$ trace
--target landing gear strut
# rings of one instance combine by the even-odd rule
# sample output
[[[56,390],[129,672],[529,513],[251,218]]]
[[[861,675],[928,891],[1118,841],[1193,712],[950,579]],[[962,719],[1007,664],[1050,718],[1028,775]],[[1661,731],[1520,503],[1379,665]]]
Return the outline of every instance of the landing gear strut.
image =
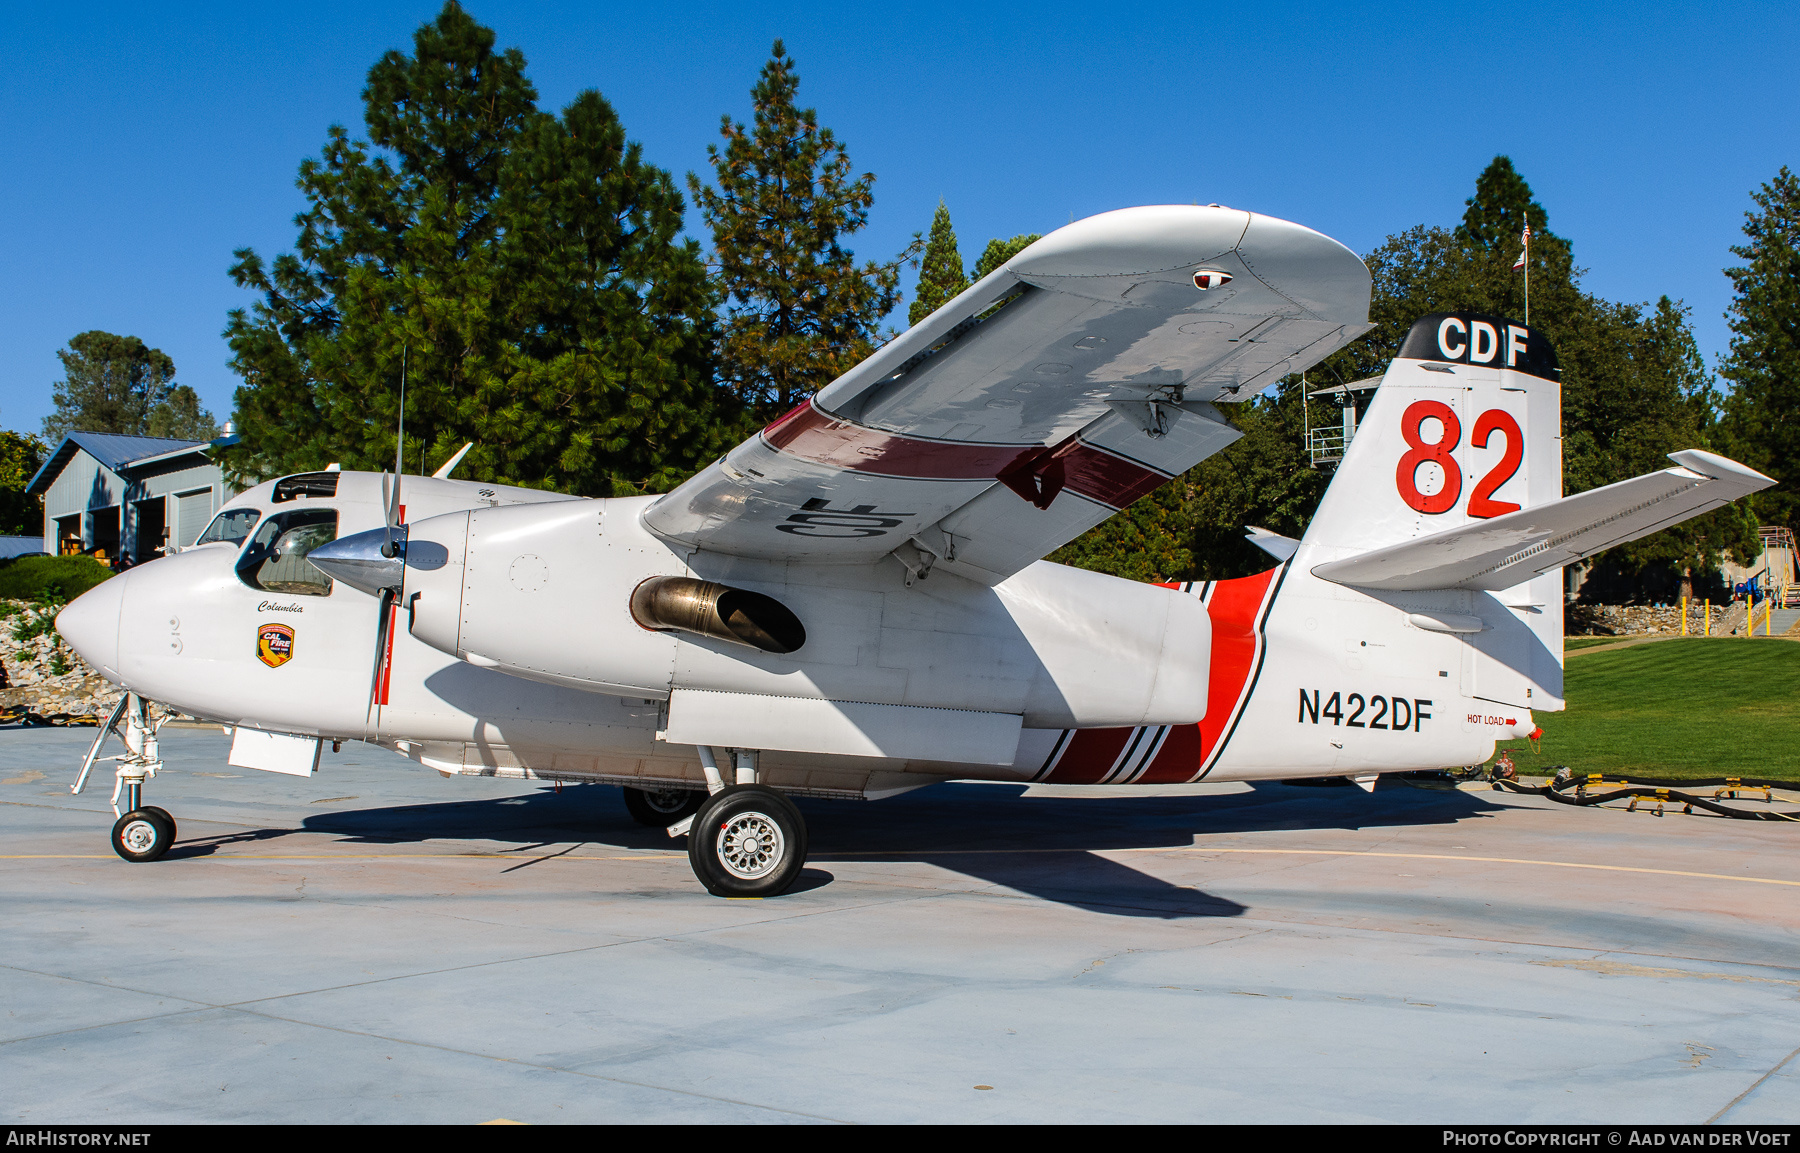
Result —
[[[690,863],[698,880],[714,895],[725,897],[763,897],[779,895],[793,885],[805,863],[808,848],[805,821],[790,799],[759,782],[754,751],[737,750],[735,785],[725,785],[711,749],[702,747],[699,752],[710,790],[691,819],[671,826],[671,835],[687,832]]]
[[[112,804],[117,820],[112,830],[112,844],[116,853],[127,861],[142,862],[159,860],[176,841],[177,825],[167,810],[142,804],[143,784],[161,768],[156,736],[162,722],[151,725],[143,698],[128,692],[119,702],[100,731],[88,753],[71,793],[80,794],[108,736],[117,730],[127,752],[107,759],[118,762]]]

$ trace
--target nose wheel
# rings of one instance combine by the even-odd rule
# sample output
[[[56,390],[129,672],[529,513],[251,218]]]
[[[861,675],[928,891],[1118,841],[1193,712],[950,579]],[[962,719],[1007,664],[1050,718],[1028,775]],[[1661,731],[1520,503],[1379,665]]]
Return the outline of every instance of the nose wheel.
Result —
[[[176,837],[176,825],[172,817],[163,809],[154,806],[132,809],[119,818],[112,830],[112,844],[116,853],[125,860],[133,862],[145,862],[159,860],[174,842]]]
[[[162,766],[158,756],[156,734],[163,721],[151,722],[143,699],[129,692],[119,700],[91,746],[71,792],[80,795],[108,737],[116,732],[126,747],[125,753],[104,759],[118,763],[112,800],[113,811],[119,815],[111,834],[112,847],[121,858],[135,863],[159,860],[174,843],[177,831],[174,819],[164,808],[142,805],[143,784]]]
[[[793,884],[804,865],[808,849],[805,822],[792,802],[775,790],[759,784],[732,785],[706,798],[693,818],[688,834],[688,852],[695,875],[711,894],[724,897],[763,897],[779,895]]]

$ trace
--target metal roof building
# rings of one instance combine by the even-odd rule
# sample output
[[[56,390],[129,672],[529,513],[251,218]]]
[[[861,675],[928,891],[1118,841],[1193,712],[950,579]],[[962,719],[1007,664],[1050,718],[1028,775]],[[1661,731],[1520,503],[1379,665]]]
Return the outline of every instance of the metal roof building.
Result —
[[[88,552],[109,560],[125,552],[136,562],[152,559],[165,544],[191,545],[220,506],[234,492],[209,454],[214,446],[234,442],[235,436],[209,442],[87,432],[68,432],[26,488],[29,493],[43,495],[45,548],[58,554]]]

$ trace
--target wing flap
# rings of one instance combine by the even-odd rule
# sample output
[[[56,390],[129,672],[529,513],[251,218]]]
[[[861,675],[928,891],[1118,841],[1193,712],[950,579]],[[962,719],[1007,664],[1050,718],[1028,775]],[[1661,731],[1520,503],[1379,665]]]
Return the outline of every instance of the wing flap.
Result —
[[[1315,566],[1311,571],[1321,578],[1345,585],[1394,591],[1461,588],[1497,591],[1702,514],[1776,482],[1732,460],[1699,450],[1670,453],[1676,467],[1356,556]]]

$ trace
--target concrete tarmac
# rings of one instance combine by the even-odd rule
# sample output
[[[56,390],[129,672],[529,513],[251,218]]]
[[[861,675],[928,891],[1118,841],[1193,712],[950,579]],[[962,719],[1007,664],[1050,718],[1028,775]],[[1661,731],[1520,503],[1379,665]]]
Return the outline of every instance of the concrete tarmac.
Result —
[[[145,793],[179,820],[179,843],[163,862],[129,865],[110,850],[109,773],[72,798],[67,789],[94,730],[0,730],[0,1104],[8,1121],[32,1123],[257,1122],[1487,1122],[1794,1123],[1800,1109],[1800,825],[1560,807],[1539,798],[1471,790],[1220,785],[1138,790],[945,784],[877,803],[804,801],[814,856],[796,891],[772,900],[718,900],[693,880],[681,842],[632,824],[615,788],[440,777],[381,750],[348,745],[310,779],[231,769],[218,732],[164,730],[166,768]]]

